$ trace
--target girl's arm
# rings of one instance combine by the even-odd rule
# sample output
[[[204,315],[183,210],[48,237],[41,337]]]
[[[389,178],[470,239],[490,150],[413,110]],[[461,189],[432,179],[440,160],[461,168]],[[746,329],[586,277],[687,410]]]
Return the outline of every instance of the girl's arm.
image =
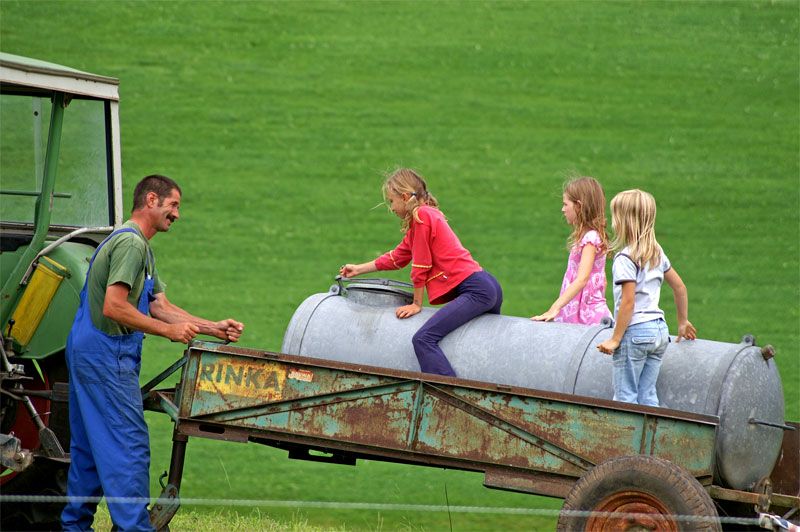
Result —
[[[414,230],[413,238],[411,238],[411,231],[408,232],[411,255],[411,281],[414,286],[412,303],[396,309],[396,316],[400,319],[408,318],[421,312],[426,281],[433,264],[431,245],[431,228],[433,223],[431,213],[421,208],[418,212],[419,221],[413,220]]]
[[[367,273],[378,271],[374,260],[369,262],[355,265],[356,264],[346,264],[341,267],[339,272],[343,277],[348,278],[353,277]]]
[[[621,300],[617,314],[615,328],[612,337],[598,345],[597,349],[606,354],[612,355],[619,346],[633,314],[635,297],[635,287],[636,283],[633,281],[626,281],[621,284],[622,291]]]
[[[682,280],[673,267],[664,273],[664,278],[670,286],[673,291],[678,323],[678,334],[675,342],[680,342],[682,337],[691,340],[696,339],[696,329],[688,319],[688,295],[686,287]]]
[[[403,238],[396,248],[380,256],[374,261],[376,270],[395,270],[403,268],[410,262],[412,257],[411,246],[411,231],[407,231]]]
[[[401,319],[405,319],[421,312],[423,299],[424,287],[415,287],[413,294],[413,301],[411,304],[400,307],[396,309],[396,316]]]
[[[576,279],[566,287],[564,291],[545,313],[531,317],[531,320],[538,321],[552,321],[558,314],[560,310],[583,290],[589,280],[597,251],[594,245],[590,244],[586,244],[583,248],[577,274]]]

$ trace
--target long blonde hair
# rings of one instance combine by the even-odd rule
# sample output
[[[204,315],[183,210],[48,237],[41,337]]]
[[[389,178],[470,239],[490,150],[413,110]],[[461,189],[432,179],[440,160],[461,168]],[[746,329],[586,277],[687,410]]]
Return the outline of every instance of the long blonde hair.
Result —
[[[605,197],[603,190],[599,182],[591,177],[576,177],[565,183],[563,187],[563,192],[576,206],[575,210],[576,218],[573,231],[568,240],[568,248],[570,249],[579,242],[588,230],[595,230],[598,234],[604,249],[608,249],[608,240],[606,232]]]
[[[391,193],[400,196],[407,193],[410,197],[406,203],[406,213],[401,225],[401,231],[405,233],[409,228],[413,217],[416,221],[420,221],[417,216],[417,212],[420,207],[424,205],[438,208],[438,202],[436,198],[428,192],[426,183],[424,179],[419,173],[412,169],[408,168],[399,168],[387,176],[383,185],[383,197],[388,206],[388,194]]]
[[[629,246],[631,260],[641,268],[648,264],[651,268],[658,265],[661,259],[662,251],[655,237],[656,203],[654,198],[650,193],[637,189],[633,189],[618,193],[611,201],[610,206],[612,217],[612,224],[615,234],[612,244],[612,249],[619,250]]]

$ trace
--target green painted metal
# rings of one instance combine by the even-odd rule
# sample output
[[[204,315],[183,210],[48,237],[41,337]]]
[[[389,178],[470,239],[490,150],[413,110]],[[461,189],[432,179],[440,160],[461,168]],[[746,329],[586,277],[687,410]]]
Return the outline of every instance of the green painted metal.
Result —
[[[71,242],[66,242],[45,255],[66,268],[67,273],[58,290],[50,303],[49,307],[30,342],[25,346],[19,346],[17,354],[20,358],[33,359],[43,359],[64,349],[67,334],[71,327],[74,316],[80,300],[80,292],[83,287],[90,259],[95,248],[87,244]]]
[[[49,229],[52,206],[52,196],[54,189],[60,150],[61,135],[65,105],[65,94],[55,92],[52,108],[41,190],[36,201],[35,216],[34,221],[35,229],[32,241],[23,252],[14,268],[6,278],[0,293],[0,323],[4,328],[24,288],[19,284],[27,268],[42,248]]]
[[[615,456],[643,454],[664,458],[680,465],[706,485],[713,477],[715,440],[718,419],[602,400],[516,388],[498,390],[485,383],[417,374],[198,342],[190,347],[173,407],[165,395],[159,396],[162,411],[177,411],[178,428],[188,434],[239,441],[252,439],[280,446],[295,445],[380,459],[487,472],[487,485],[550,495],[564,493],[564,488],[544,488],[535,481],[523,488],[523,479],[554,478],[570,484],[592,466]]]

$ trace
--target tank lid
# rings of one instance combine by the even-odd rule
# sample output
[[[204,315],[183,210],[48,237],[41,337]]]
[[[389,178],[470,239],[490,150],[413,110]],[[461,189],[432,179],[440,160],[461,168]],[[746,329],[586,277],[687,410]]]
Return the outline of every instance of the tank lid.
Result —
[[[330,293],[346,296],[351,292],[351,297],[357,293],[376,294],[399,297],[403,300],[413,300],[413,285],[409,283],[381,278],[368,278],[360,279],[356,281],[337,276],[335,280],[338,283],[330,287]]]

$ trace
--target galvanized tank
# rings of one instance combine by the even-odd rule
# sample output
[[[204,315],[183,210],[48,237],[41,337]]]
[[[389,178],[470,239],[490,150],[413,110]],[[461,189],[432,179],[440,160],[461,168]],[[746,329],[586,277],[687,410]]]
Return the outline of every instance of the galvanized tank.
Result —
[[[663,408],[720,416],[720,425],[717,440],[717,482],[735,489],[748,489],[770,473],[778,457],[783,434],[781,429],[753,421],[784,425],[784,401],[780,377],[774,360],[755,346],[752,337],[745,336],[739,345],[700,339],[669,344],[656,388]],[[612,335],[610,324],[594,326],[533,322],[526,318],[484,314],[446,336],[440,344],[459,378],[607,399],[612,399],[611,357],[599,353],[595,346]],[[333,285],[329,292],[312,295],[299,306],[287,327],[282,346],[282,352],[332,360],[419,372],[418,363],[412,348],[411,337],[436,310],[428,307],[412,318],[401,320],[395,317],[395,307],[410,303],[410,293],[394,281],[371,279],[345,286]]]

